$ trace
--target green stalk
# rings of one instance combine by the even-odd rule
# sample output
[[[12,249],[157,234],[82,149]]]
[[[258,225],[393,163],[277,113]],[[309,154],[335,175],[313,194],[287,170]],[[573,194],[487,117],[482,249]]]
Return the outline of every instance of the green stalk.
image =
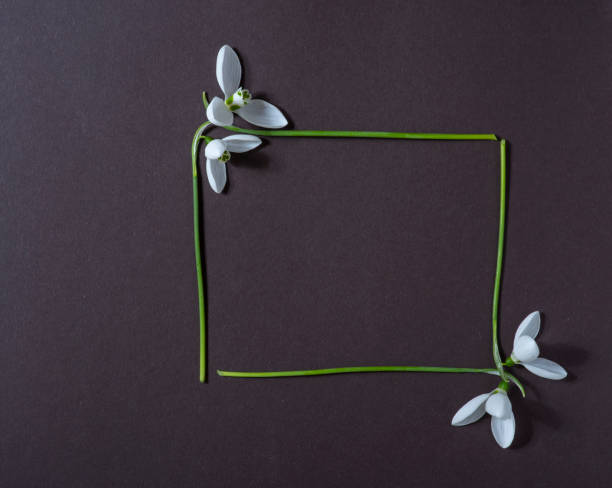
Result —
[[[385,372],[423,372],[446,373],[485,373],[489,374],[498,372],[495,368],[467,368],[424,366],[365,366],[363,367],[347,367],[307,370],[283,371],[261,372],[238,372],[218,370],[217,375],[231,377],[258,378],[283,377],[312,376],[350,373]]]
[[[200,237],[199,194],[198,168],[197,164],[199,143],[204,131],[211,122],[205,122],[199,126],[194,136],[191,149],[192,157],[193,191],[194,238],[198,295],[200,330],[200,382],[205,382],[207,374],[206,367],[206,324],[205,313],[204,284],[202,267]]]
[[[288,377],[315,376],[339,374],[354,373],[389,372],[420,372],[443,373],[483,373],[487,374],[500,375],[499,371],[494,368],[467,368],[424,366],[377,366],[369,367],[347,367],[307,370],[281,371],[255,372],[240,372],[217,370],[218,376],[245,378],[271,378]],[[514,376],[508,373],[505,373],[510,380],[518,387],[521,392],[523,397],[525,397],[525,389],[519,380]]]
[[[368,131],[347,131],[325,130],[283,130],[247,129],[234,126],[226,126],[225,129],[236,132],[247,134],[263,136],[300,137],[329,137],[352,138],[404,139],[425,140],[490,140],[494,141],[498,140],[495,134],[455,134],[433,133],[414,133],[392,132]]]
[[[502,379],[507,382],[507,374],[504,369],[502,360],[500,354],[498,342],[498,329],[499,303],[501,279],[503,263],[504,243],[506,212],[506,142],[503,138],[500,143],[500,205],[497,261],[495,277],[493,301],[492,314],[492,334],[493,356],[496,367]]]

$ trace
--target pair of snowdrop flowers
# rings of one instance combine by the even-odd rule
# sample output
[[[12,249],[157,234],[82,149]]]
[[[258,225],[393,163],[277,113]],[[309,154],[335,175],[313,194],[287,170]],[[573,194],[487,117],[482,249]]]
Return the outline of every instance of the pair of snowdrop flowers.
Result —
[[[253,125],[271,129],[276,129],[286,126],[288,122],[280,110],[273,105],[261,99],[253,99],[249,91],[239,86],[242,75],[241,64],[235,51],[229,45],[224,45],[218,53],[216,67],[216,74],[218,82],[224,94],[224,100],[215,96],[207,107],[207,118],[214,125],[223,127],[233,125],[234,113]],[[207,144],[205,151],[207,176],[211,187],[216,193],[220,193],[226,185],[227,179],[227,173],[226,164],[229,160],[232,152],[241,153],[254,149],[262,143],[257,136],[241,134],[213,140]]]
[[[451,421],[453,426],[464,426],[475,422],[481,418],[487,413],[491,416],[491,427],[494,439],[503,448],[510,447],[515,434],[515,420],[508,394],[509,383],[502,382],[499,387],[491,392],[479,395],[469,401],[458,410]],[[535,339],[540,329],[540,313],[536,311],[530,314],[522,321],[517,330],[514,338],[513,349],[510,359],[506,364],[510,366],[517,364],[521,365],[534,374],[548,379],[559,380],[567,376],[565,369],[555,362],[539,357],[540,351]]]

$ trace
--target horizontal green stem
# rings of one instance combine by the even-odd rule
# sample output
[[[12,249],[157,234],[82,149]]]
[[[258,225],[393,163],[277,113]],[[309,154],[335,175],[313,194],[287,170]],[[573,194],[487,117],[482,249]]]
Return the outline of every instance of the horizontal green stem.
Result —
[[[263,136],[300,137],[327,137],[350,138],[403,139],[426,140],[486,140],[497,141],[496,134],[473,134],[417,133],[392,132],[370,131],[349,131],[327,130],[278,130],[256,129],[248,129],[232,126],[226,126],[225,129],[236,132],[247,134]]]
[[[496,375],[500,375],[499,371],[495,368],[467,368],[424,366],[366,366],[364,367],[346,367],[308,370],[278,371],[256,372],[241,372],[217,370],[218,376],[246,378],[270,378],[289,377],[310,376],[331,375],[335,374],[356,373],[391,372],[420,372],[443,373],[482,373]],[[516,377],[506,372],[506,376],[518,387],[524,398],[525,394],[524,387]]]
[[[282,377],[309,376],[326,375],[348,373],[389,372],[423,372],[446,373],[485,373],[490,374],[498,371],[494,368],[465,368],[425,366],[365,366],[363,367],[347,367],[320,369],[287,371],[257,372],[238,372],[217,370],[218,375],[230,377],[259,378]]]

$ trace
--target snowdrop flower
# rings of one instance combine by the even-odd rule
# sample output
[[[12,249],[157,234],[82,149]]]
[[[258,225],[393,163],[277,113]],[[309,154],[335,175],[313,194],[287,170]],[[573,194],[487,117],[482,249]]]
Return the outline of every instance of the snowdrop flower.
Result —
[[[288,123],[281,111],[273,105],[263,100],[253,99],[249,91],[240,87],[241,73],[241,64],[235,51],[229,45],[224,45],[220,50],[217,57],[216,74],[218,82],[225,96],[225,101],[217,97],[213,98],[207,109],[207,116],[209,121],[218,126],[228,126],[233,124],[233,114],[235,113],[248,122],[257,126],[276,129],[283,127]]]
[[[565,378],[567,374],[566,370],[558,364],[552,361],[539,357],[540,352],[537,344],[534,340],[538,333],[540,328],[540,313],[537,311],[531,313],[522,321],[517,330],[515,335],[512,354],[510,360],[516,364],[520,364],[534,374],[548,379],[559,380]]]
[[[228,136],[222,139],[216,139],[211,141],[207,144],[205,149],[206,163],[206,171],[210,185],[216,193],[220,193],[225,186],[227,179],[227,175],[226,164],[229,160],[232,152],[241,153],[248,151],[255,148],[261,144],[261,140],[256,136],[240,134]]]
[[[513,440],[515,432],[515,420],[511,404],[506,391],[503,388],[499,387],[489,393],[481,394],[469,401],[458,410],[450,423],[454,426],[464,426],[475,422],[481,418],[487,413],[491,416],[491,427],[493,435],[496,441],[502,448],[506,448],[510,446]]]

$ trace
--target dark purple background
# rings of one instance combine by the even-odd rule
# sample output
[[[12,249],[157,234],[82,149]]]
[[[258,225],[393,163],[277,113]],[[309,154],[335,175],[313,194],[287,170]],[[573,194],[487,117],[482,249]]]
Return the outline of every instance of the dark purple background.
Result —
[[[610,110],[612,99],[612,2],[597,2],[365,2],[54,2],[4,2],[0,40],[1,91],[0,260],[1,320],[0,485],[10,487],[205,486],[209,487],[448,486],[601,486],[610,478],[609,446],[611,433],[610,344],[612,339]],[[571,372],[568,381],[551,382],[518,370],[528,388],[527,400],[511,392],[518,425],[514,446],[505,452],[494,444],[488,419],[465,428],[451,428],[449,419],[463,402],[496,386],[495,378],[482,375],[376,374],[276,380],[235,380],[212,375],[208,385],[198,384],[197,298],[193,256],[190,143],[193,131],[204,118],[200,91],[219,94],[214,68],[217,51],[224,42],[234,46],[243,60],[246,87],[283,108],[296,128],[471,132],[496,132],[511,141],[509,218],[501,313],[502,345],[509,354],[515,328],[524,316],[537,308],[546,314],[540,341],[544,356],[559,361]],[[490,314],[498,214],[498,144],[490,143],[268,139],[261,150],[231,160],[228,192],[217,196],[203,183],[211,369],[257,370],[386,364],[490,366]]]

